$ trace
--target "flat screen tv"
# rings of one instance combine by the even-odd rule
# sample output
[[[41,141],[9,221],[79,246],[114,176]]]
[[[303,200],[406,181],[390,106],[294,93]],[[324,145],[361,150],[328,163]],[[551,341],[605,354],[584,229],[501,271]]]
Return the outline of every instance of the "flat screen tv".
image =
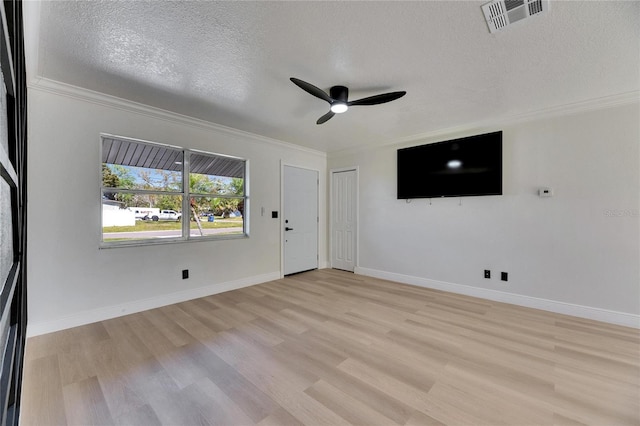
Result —
[[[470,196],[502,195],[502,131],[401,149],[397,150],[397,199],[403,199]]]

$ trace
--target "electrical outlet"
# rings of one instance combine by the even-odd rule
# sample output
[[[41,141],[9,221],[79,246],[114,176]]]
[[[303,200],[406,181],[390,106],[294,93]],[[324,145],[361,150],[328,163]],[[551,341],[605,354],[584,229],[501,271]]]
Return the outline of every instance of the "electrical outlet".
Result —
[[[187,269],[183,270],[182,271],[182,279],[188,279],[189,277],[189,270]]]
[[[490,270],[484,270],[484,277],[485,279],[489,279],[491,278],[491,274]]]
[[[501,272],[501,280],[504,281],[508,281],[508,273],[506,272]]]

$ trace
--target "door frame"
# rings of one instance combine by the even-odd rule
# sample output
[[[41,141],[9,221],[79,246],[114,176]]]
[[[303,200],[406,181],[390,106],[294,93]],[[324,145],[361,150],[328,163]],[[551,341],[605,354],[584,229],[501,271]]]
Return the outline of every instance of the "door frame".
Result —
[[[319,256],[320,252],[320,224],[319,222],[321,201],[320,194],[320,188],[319,181],[321,174],[320,170],[291,163],[285,162],[281,159],[280,166],[280,246],[280,279],[284,278],[284,262],[285,258],[284,235],[284,219],[284,202],[285,198],[284,187],[284,173],[285,167],[293,167],[305,170],[316,172],[318,177],[317,190],[317,210],[316,212],[318,219],[316,230],[317,234],[317,246],[316,248],[318,256],[318,269],[321,269]]]
[[[359,246],[359,239],[360,235],[359,228],[360,224],[359,215],[359,166],[349,166],[351,167],[332,168],[329,172],[329,242],[329,267],[333,269],[333,190],[333,177],[334,173],[337,173],[351,171],[355,171],[355,193],[356,197],[355,210],[356,224],[355,257],[354,274],[359,266],[359,257],[360,253]]]

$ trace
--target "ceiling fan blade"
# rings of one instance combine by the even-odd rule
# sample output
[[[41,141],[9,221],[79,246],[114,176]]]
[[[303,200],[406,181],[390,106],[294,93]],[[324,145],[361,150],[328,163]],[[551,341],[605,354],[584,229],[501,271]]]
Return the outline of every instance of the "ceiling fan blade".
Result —
[[[316,97],[331,103],[332,101],[331,97],[326,93],[322,90],[315,86],[311,84],[296,78],[291,77],[290,80],[299,87],[307,92],[312,95]]]
[[[369,105],[373,105],[380,104],[392,101],[398,99],[406,94],[406,91],[400,91],[396,92],[393,92],[382,94],[360,99],[355,101],[348,102],[348,106]]]
[[[324,123],[330,119],[336,114],[330,110],[329,112],[318,119],[316,123],[317,124],[319,125]]]

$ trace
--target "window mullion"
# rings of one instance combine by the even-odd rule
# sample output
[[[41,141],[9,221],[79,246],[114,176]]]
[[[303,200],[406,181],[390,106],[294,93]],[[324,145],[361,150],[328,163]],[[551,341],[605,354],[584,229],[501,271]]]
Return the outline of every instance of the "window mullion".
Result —
[[[190,217],[191,213],[190,208],[190,196],[189,192],[190,188],[190,151],[184,149],[183,154],[182,183],[183,183],[182,218],[182,234],[184,239],[188,240],[190,236]]]
[[[102,192],[116,193],[131,194],[154,195],[174,195],[178,196],[182,195],[182,192],[175,191],[161,190],[134,189],[121,188],[111,187],[102,187]]]
[[[249,179],[249,162],[247,159],[244,163],[243,180],[243,202],[244,208],[242,213],[243,217],[243,231],[244,235],[249,236],[249,221],[247,220],[248,214],[250,207],[249,194],[250,196]]]

